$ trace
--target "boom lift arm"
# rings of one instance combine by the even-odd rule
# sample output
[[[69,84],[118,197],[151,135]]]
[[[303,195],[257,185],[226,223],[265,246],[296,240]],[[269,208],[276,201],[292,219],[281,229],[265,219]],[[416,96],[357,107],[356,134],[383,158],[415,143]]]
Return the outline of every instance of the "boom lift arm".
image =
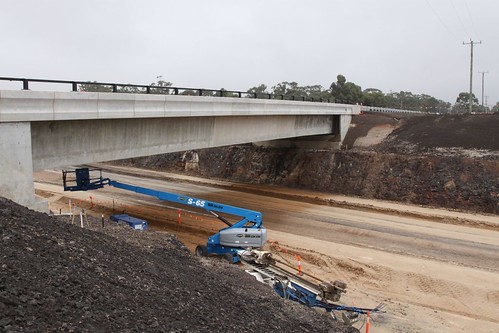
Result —
[[[259,212],[188,196],[146,188],[138,186],[123,183],[102,177],[102,171],[98,169],[81,168],[74,171],[63,171],[63,182],[65,191],[84,191],[102,188],[106,185],[112,186],[121,189],[155,197],[162,200],[195,207],[205,210],[227,224],[227,227],[222,229],[217,233],[209,237],[206,245],[199,245],[196,249],[196,255],[200,256],[215,255],[221,255],[225,256],[234,263],[238,262],[239,258],[237,254],[238,250],[249,248],[259,248],[264,246],[267,238],[267,234],[266,230],[262,225],[262,214]],[[241,217],[241,219],[234,223],[229,222],[226,218],[218,213],[222,213]],[[98,171],[100,176],[92,178],[90,176],[90,171]],[[75,179],[68,179],[68,174],[75,174]],[[68,185],[74,181],[75,185]]]

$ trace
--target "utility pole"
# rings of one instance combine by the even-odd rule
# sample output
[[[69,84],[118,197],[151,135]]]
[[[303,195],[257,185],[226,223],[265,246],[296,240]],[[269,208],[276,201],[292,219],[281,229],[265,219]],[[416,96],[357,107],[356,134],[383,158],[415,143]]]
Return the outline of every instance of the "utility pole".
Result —
[[[473,101],[472,94],[472,88],[473,68],[473,52],[474,44],[481,44],[481,40],[480,42],[474,42],[474,41],[470,39],[470,42],[468,43],[463,42],[463,45],[470,45],[471,50],[470,65],[470,83],[469,102],[469,111],[471,114],[472,110],[472,99]]]
[[[483,108],[484,104],[484,75],[489,73],[488,71],[482,72],[478,71],[480,72],[477,73],[482,74],[482,85],[481,89],[482,87],[481,96],[481,104]]]

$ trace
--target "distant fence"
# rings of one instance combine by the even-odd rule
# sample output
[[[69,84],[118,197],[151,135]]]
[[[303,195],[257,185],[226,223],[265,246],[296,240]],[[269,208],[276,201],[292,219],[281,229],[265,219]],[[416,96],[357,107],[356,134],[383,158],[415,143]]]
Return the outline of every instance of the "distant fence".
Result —
[[[334,103],[334,101],[329,99],[318,99],[302,96],[294,96],[265,93],[246,92],[220,89],[191,88],[167,86],[124,84],[118,83],[92,82],[60,80],[34,79],[6,77],[0,77],[0,81],[13,81],[22,82],[22,90],[30,90],[30,83],[46,83],[71,85],[71,91],[76,92],[84,92],[81,86],[96,86],[105,89],[101,92],[122,93],[164,94],[198,96],[222,97],[249,98],[284,100],[298,101],[315,102]]]

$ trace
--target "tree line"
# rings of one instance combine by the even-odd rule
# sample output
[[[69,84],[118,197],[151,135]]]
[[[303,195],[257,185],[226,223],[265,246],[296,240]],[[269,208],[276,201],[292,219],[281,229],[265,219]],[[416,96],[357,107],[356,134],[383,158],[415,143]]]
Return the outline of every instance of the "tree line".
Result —
[[[359,85],[347,81],[345,76],[340,74],[328,89],[318,85],[301,86],[296,82],[282,81],[269,89],[264,83],[248,89],[246,97],[313,100],[314,101],[328,101],[336,103],[355,104],[377,107],[410,110],[431,113],[469,113],[469,92],[460,92],[454,104],[447,102],[425,94],[417,94],[407,91],[385,93],[375,88],[362,89]],[[191,95],[235,97],[239,95],[223,88],[217,91],[211,90],[191,90],[185,89],[175,92],[182,95]],[[150,93],[159,94],[172,94],[172,83],[164,80],[158,75],[158,81],[150,84]],[[107,92],[112,92],[112,86],[98,85],[94,81],[80,86],[80,91]],[[126,93],[143,93],[145,88],[136,86],[119,86],[116,91]],[[490,112],[488,108],[480,105],[477,98],[472,94],[472,112]],[[493,113],[499,111],[499,102],[492,109]]]

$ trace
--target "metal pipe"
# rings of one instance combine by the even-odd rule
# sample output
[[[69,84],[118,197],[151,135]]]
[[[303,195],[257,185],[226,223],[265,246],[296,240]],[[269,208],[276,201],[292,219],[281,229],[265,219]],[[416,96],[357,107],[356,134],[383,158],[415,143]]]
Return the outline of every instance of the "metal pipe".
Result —
[[[306,275],[320,282],[324,282],[324,281],[317,277],[308,273],[301,271],[302,275]],[[276,262],[292,269],[298,271],[298,269],[284,262],[280,261],[276,259]]]

